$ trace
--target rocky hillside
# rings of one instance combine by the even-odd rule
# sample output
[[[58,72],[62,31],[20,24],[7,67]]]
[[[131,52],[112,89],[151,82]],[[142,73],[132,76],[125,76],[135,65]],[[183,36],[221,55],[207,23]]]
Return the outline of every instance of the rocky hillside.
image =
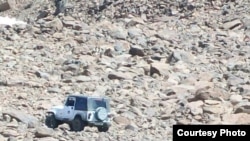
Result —
[[[177,124],[249,124],[250,115],[250,46],[250,2],[246,0],[199,0],[117,0],[106,2],[101,1],[73,0],[68,0],[65,12],[54,16],[55,8],[53,1],[45,0],[0,0],[0,16],[9,16],[25,21],[28,25],[0,25],[0,114],[0,141],[8,141],[123,141],[127,140],[150,141],[172,140],[172,125]],[[87,95],[104,95],[111,98],[111,109],[114,116],[111,129],[106,133],[99,133],[96,128],[87,127],[83,132],[71,132],[66,124],[60,125],[56,130],[48,129],[44,124],[45,112],[54,105],[60,105],[66,96],[71,93],[81,93]]]

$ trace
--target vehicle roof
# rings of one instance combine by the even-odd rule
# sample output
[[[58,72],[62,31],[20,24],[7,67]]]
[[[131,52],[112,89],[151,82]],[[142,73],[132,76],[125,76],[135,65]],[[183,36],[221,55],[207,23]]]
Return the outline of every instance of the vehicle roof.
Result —
[[[90,96],[82,94],[71,94],[67,96],[70,97],[75,97],[88,98],[98,98],[109,99],[105,96]]]

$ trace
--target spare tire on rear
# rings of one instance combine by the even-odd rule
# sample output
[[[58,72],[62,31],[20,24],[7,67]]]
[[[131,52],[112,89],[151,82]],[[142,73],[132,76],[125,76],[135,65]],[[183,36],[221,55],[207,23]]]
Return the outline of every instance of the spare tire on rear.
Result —
[[[96,117],[97,119],[102,121],[106,119],[108,116],[107,110],[103,107],[100,107],[96,109]]]

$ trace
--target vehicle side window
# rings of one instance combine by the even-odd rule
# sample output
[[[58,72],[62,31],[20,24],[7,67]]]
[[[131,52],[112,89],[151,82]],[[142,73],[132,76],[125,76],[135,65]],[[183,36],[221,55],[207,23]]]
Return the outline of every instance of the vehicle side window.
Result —
[[[77,98],[76,101],[75,110],[78,110],[87,111],[87,99],[85,98]]]
[[[93,105],[94,109],[99,108],[97,107],[102,107],[106,108],[106,105],[104,101],[98,100],[94,100]]]

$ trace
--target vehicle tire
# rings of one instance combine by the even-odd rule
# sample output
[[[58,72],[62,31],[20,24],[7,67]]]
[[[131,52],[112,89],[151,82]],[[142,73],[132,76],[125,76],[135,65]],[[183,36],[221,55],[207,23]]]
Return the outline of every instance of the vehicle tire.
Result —
[[[106,125],[102,125],[104,126],[99,126],[97,127],[99,132],[107,132],[109,129],[110,128]]]
[[[107,111],[104,107],[100,107],[96,109],[96,117],[97,119],[102,121],[106,119],[108,115]]]
[[[76,116],[73,121],[72,121],[70,125],[71,131],[75,131],[76,132],[84,130],[84,125],[85,127],[84,122],[83,120],[82,120],[80,116]]]
[[[47,116],[46,115],[45,123],[47,127],[52,128],[53,128],[53,129],[58,127],[59,123],[58,125],[59,121],[54,117],[56,116],[52,113],[50,114]]]

